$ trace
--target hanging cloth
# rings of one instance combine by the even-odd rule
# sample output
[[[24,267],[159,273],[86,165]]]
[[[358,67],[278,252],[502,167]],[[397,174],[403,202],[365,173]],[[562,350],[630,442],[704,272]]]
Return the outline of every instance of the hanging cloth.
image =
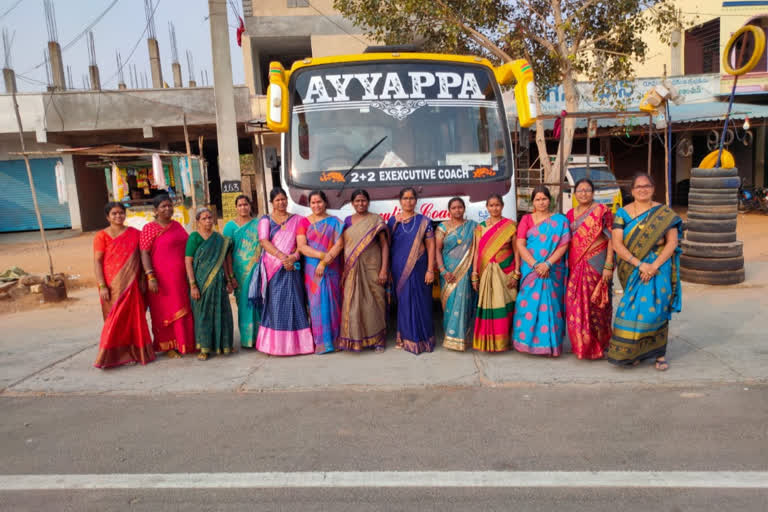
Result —
[[[182,191],[184,196],[192,196],[192,187],[191,170],[190,161],[188,157],[179,159],[180,174],[182,185]]]
[[[159,154],[156,153],[152,155],[153,180],[156,187],[161,190],[166,190],[168,187],[165,176],[163,165]]]
[[[129,193],[129,189],[123,172],[114,162],[112,165],[112,173],[113,195],[115,201],[122,201]]]
[[[65,171],[64,166],[62,161],[58,161],[55,166],[55,177],[57,192],[58,200],[59,204],[64,204],[68,202],[66,181],[65,178]]]

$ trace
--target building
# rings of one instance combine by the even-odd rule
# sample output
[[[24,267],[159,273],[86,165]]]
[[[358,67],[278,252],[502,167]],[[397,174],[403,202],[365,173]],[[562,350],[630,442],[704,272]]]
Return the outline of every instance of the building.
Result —
[[[724,102],[728,101],[735,78],[724,72],[721,65],[723,52],[732,34],[747,23],[766,29],[768,25],[768,0],[674,0],[687,24],[685,29],[673,34],[671,45],[665,45],[651,34],[644,38],[648,46],[648,59],[636,66],[637,76],[660,76],[664,75],[689,77],[704,74],[713,74],[718,77],[719,90],[713,96],[712,102]],[[734,155],[742,178],[746,184],[761,186],[768,184],[766,173],[766,127],[761,123],[751,123],[751,130],[744,130],[743,117],[750,117],[750,105],[768,105],[768,59],[764,53],[755,69],[739,78],[735,98],[743,115],[731,128],[733,142],[728,148]],[[699,107],[702,122],[691,122],[686,126],[680,126],[672,117],[676,140],[688,137],[693,142],[694,154],[690,157],[678,158],[676,164],[677,183],[689,178],[688,169],[699,161],[701,154],[709,147],[706,137],[714,137],[712,130],[722,129],[722,125],[718,128],[716,121],[724,116],[714,114],[716,107],[703,105]],[[732,68],[736,66],[732,55]]]
[[[90,157],[56,153],[57,149],[112,144],[186,152],[184,121],[186,117],[192,152],[197,155],[201,153],[207,161],[211,200],[214,204],[220,201],[216,135],[216,118],[213,87],[183,88],[22,93],[17,95],[23,127],[26,150],[29,154],[45,228],[69,228],[87,231],[104,227],[103,206],[108,199],[106,178],[103,171],[89,167]],[[0,97],[0,232],[37,229],[26,170],[22,157],[18,131],[11,95],[3,93]],[[235,87],[235,97],[240,154],[252,153],[251,137],[246,131],[246,122],[252,119],[249,92],[245,86]],[[54,169],[58,161],[63,163],[68,202],[59,204]]]

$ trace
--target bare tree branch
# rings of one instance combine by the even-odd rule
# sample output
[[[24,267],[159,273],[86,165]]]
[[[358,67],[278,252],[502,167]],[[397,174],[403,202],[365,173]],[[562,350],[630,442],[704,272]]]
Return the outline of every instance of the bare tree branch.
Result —
[[[480,44],[502,60],[502,61],[507,62],[515,60],[484,35],[466,24],[457,14],[452,11],[446,3],[441,0],[435,0],[437,4],[441,6],[445,12],[445,15],[467,32]]]

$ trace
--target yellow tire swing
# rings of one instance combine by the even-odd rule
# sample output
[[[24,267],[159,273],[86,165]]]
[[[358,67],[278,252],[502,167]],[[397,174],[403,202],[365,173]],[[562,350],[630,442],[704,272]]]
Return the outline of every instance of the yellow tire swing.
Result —
[[[759,62],[766,48],[766,36],[764,31],[759,27],[752,25],[745,25],[735,32],[726,44],[722,59],[723,69],[729,74],[735,76],[725,122],[719,149],[711,152],[699,163],[699,168],[731,168],[735,167],[735,161],[732,154],[723,148],[723,143],[734,98],[738,77],[753,70]],[[745,64],[739,68],[733,69],[730,64],[729,57],[733,48],[738,40],[747,33],[751,33],[754,39],[754,51]]]

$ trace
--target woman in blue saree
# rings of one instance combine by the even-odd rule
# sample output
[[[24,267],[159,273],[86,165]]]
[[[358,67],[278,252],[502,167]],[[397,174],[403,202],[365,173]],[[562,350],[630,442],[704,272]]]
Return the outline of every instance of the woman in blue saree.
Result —
[[[440,273],[441,299],[443,309],[444,347],[452,350],[465,351],[472,343],[474,313],[477,305],[477,293],[473,288],[470,278],[473,270],[474,248],[474,231],[477,226],[476,222],[464,219],[465,205],[461,198],[455,197],[449,201],[448,208],[451,218],[438,226],[436,232],[436,256],[438,268]]]
[[[521,269],[521,282],[513,322],[514,348],[519,351],[537,355],[546,355],[556,357],[561,354],[565,329],[564,301],[567,279],[566,255],[571,237],[569,223],[563,214],[552,214],[549,209],[551,196],[546,186],[540,185],[534,188],[531,199],[534,207],[534,212],[523,217],[518,226],[517,237],[517,248],[522,260]]]
[[[232,280],[231,241],[213,230],[214,219],[211,210],[204,207],[197,210],[196,217],[198,229],[188,237],[185,254],[185,263],[190,289],[196,347],[200,351],[197,359],[206,360],[210,354],[230,354],[233,348],[233,322],[229,295],[238,284]]]
[[[430,219],[415,212],[417,198],[415,190],[409,187],[400,191],[401,213],[389,219],[388,224],[392,239],[391,246],[391,269],[397,302],[397,333],[396,348],[403,348],[407,351],[416,354],[433,351],[435,343],[432,316],[432,300],[431,285],[434,279],[435,244],[433,230]]]
[[[297,233],[303,217],[288,213],[287,208],[287,194],[282,188],[276,187],[269,193],[273,209],[272,213],[261,218],[258,225],[259,240],[262,250],[259,269],[250,284],[249,297],[261,310],[261,322],[256,342],[256,349],[261,352],[277,356],[288,356],[314,353],[315,349],[306,306],[306,298],[300,261],[300,255],[297,249]]]
[[[613,225],[613,246],[619,258],[617,273],[624,292],[616,312],[613,334],[606,357],[611,363],[621,366],[634,366],[645,360],[654,358],[656,370],[665,371],[670,367],[665,357],[668,335],[668,324],[672,314],[681,310],[682,299],[679,272],[679,255],[678,240],[682,231],[682,221],[670,208],[652,201],[655,186],[651,177],[641,173],[632,180],[632,193],[634,201],[617,212]]]
[[[223,230],[223,235],[231,239],[233,246],[233,271],[236,282],[240,284],[235,294],[237,303],[240,343],[243,348],[254,348],[260,319],[259,311],[248,299],[249,284],[258,265],[261,250],[258,238],[258,220],[252,217],[252,206],[249,198],[243,194],[236,198],[237,217],[226,224]]]
[[[308,297],[311,327],[315,345],[315,354],[321,354],[335,351],[335,343],[340,331],[341,306],[342,298],[340,285],[341,273],[341,260],[338,256],[343,250],[343,242],[342,238],[343,224],[337,217],[329,216],[326,212],[328,200],[324,192],[317,190],[310,192],[308,198],[312,214],[303,220],[299,226],[297,241],[299,251],[304,257],[304,282]]]

